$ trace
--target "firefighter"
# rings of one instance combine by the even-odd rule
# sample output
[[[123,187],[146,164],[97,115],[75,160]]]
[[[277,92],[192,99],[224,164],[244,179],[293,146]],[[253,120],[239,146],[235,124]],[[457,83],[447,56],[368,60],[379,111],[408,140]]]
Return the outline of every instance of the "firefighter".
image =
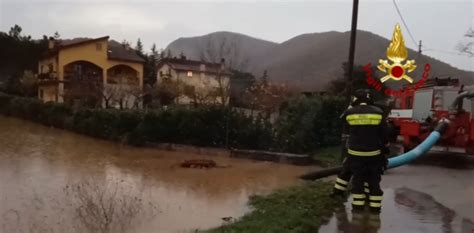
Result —
[[[369,90],[357,90],[355,95],[357,100],[353,107],[347,110],[344,115],[344,119],[345,127],[349,136],[347,146],[347,152],[348,156],[346,162],[349,169],[353,175],[352,180],[352,203],[353,211],[364,210],[367,196],[364,191],[364,182],[367,181],[369,190],[368,202],[371,212],[380,213],[383,193],[380,187],[381,176],[386,166],[386,159],[384,154],[388,154],[389,149],[387,127],[387,123],[385,119],[383,110],[373,104],[372,98]]]
[[[350,182],[353,175],[347,162],[347,145],[346,145],[342,155],[344,159],[342,163],[342,169],[340,173],[338,175],[332,192],[330,196],[333,197],[343,197],[347,190],[348,190],[348,186]],[[353,97],[353,100],[346,111],[350,109],[354,106],[356,106],[360,104],[360,100],[357,99],[357,97]],[[364,181],[364,191],[367,195],[369,194],[368,183]],[[347,138],[350,136],[345,131],[342,136],[346,138],[346,140],[343,140],[347,142]],[[345,112],[340,116],[341,120],[345,120],[343,118],[346,114],[346,112]]]

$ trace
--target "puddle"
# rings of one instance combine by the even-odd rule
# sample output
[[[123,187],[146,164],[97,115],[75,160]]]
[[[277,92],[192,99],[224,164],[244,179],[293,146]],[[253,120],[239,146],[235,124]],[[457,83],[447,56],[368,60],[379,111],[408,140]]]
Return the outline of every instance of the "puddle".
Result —
[[[324,233],[399,233],[403,232],[412,233],[474,233],[474,225],[472,221],[465,217],[459,215],[453,210],[445,206],[440,203],[430,195],[408,188],[398,188],[396,189],[384,189],[383,212],[378,216],[365,213],[361,216],[351,214],[350,200],[345,203],[345,208],[340,208],[333,216],[327,225],[322,226],[319,232]]]

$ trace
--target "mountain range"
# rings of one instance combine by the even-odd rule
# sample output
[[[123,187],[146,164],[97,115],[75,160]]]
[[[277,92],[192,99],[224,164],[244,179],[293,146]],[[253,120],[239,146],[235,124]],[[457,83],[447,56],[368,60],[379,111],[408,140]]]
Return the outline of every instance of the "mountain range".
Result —
[[[272,81],[286,84],[304,91],[320,91],[325,89],[330,81],[343,76],[342,63],[347,62],[350,32],[340,32],[332,31],[320,33],[310,33],[297,36],[281,43],[277,43],[260,39],[237,33],[221,31],[195,37],[180,38],[169,44],[166,49],[173,55],[183,54],[190,59],[211,61],[218,62],[221,58],[225,58],[229,65],[235,69],[251,72],[257,77],[262,76],[263,72],[267,71],[268,79]],[[370,63],[376,67],[379,59],[386,59],[386,49],[390,43],[389,39],[383,37],[367,31],[357,30],[355,65],[365,65]],[[467,71],[456,68],[446,63],[413,50],[409,49],[409,59],[414,59],[419,67],[410,75],[416,79],[421,78],[424,64],[429,63],[431,66],[430,77],[446,77],[457,78],[464,84],[474,84],[474,72]]]

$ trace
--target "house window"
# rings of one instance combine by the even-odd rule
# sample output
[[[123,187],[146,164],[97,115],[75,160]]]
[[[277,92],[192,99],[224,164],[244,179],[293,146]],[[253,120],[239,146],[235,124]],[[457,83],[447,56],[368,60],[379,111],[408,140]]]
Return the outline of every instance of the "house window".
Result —
[[[187,73],[187,77],[192,77],[193,75],[192,71],[188,71]]]
[[[100,43],[96,43],[96,51],[102,51],[102,44]]]
[[[51,62],[48,66],[48,72],[53,72],[53,65]]]

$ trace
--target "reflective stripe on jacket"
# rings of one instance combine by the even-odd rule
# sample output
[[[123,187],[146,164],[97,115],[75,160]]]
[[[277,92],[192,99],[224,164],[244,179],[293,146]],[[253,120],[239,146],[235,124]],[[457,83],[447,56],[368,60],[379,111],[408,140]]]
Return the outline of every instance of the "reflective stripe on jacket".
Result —
[[[349,135],[349,139],[347,144],[348,150],[348,154],[355,156],[373,156],[380,155],[384,144],[388,144],[387,123],[383,114],[383,110],[378,107],[371,105],[358,105],[346,110],[343,116],[345,127]]]

